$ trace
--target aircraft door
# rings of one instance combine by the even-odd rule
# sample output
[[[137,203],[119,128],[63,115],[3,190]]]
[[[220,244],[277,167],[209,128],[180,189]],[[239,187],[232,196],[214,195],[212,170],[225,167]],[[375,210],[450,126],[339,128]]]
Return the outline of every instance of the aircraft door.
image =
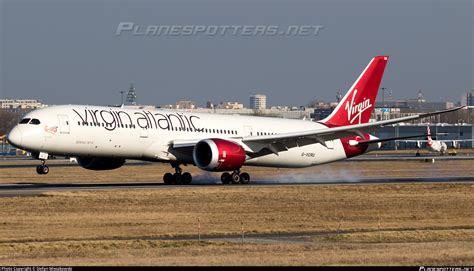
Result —
[[[253,126],[244,126],[244,133],[243,135],[244,137],[253,136],[252,127]]]
[[[70,133],[70,129],[69,120],[67,115],[58,115],[59,125],[59,130],[60,134],[68,134]]]

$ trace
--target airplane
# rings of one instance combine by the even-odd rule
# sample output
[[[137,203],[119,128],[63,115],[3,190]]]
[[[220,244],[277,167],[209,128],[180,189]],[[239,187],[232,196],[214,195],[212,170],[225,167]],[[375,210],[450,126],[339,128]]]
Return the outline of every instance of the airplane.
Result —
[[[249,184],[250,174],[240,171],[243,165],[253,166],[287,168],[309,167],[350,158],[380,148],[381,142],[399,139],[395,138],[379,139],[371,134],[377,127],[422,118],[454,111],[463,107],[381,121],[369,122],[370,117],[389,56],[375,56],[368,64],[330,115],[325,119],[315,122],[310,121],[251,116],[212,114],[172,111],[155,108],[137,108],[78,105],[60,105],[38,109],[26,114],[8,135],[8,141],[14,146],[32,152],[33,156],[42,162],[36,169],[38,174],[47,174],[50,170],[45,163],[50,155],[76,157],[79,165],[90,170],[109,170],[119,168],[129,159],[169,163],[175,172],[163,174],[164,184],[190,184],[192,180],[191,174],[182,170],[181,166],[194,165],[205,171],[223,172],[220,180],[225,184]]]
[[[417,148],[421,148],[422,147],[422,143],[426,143],[426,148],[431,152],[440,153],[441,155],[445,155],[448,149],[447,142],[451,142],[453,147],[453,148],[457,148],[460,142],[464,142],[473,141],[473,139],[465,139],[443,140],[433,140],[432,137],[429,125],[427,127],[427,135],[426,133],[427,139],[425,140],[395,140],[399,142],[412,143],[416,143]],[[421,153],[417,152],[417,156],[421,155],[419,154]],[[439,135],[442,133],[438,133],[435,135]]]

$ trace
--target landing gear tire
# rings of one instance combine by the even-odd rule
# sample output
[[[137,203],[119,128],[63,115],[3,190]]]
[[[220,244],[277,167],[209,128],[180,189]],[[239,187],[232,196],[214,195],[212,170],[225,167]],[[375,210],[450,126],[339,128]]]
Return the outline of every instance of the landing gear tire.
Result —
[[[233,184],[237,184],[240,183],[240,178],[241,180],[239,173],[235,172],[231,174],[231,181]]]
[[[174,175],[173,173],[174,184],[182,184],[182,175],[179,173],[175,173]]]
[[[37,174],[42,174],[41,167],[43,166],[39,165],[36,167],[36,170]]]
[[[231,174],[227,172],[224,172],[221,176],[221,180],[223,184],[229,184],[231,181]]]
[[[165,173],[167,174],[164,174],[163,179],[164,183],[168,185],[169,185],[173,184],[174,180],[173,174],[169,173]]]
[[[185,185],[187,185],[191,184],[192,180],[192,175],[190,173],[186,172],[181,175],[181,183]]]
[[[42,173],[43,174],[45,175],[49,173],[49,167],[45,165],[44,165],[41,167]]]
[[[245,173],[241,173],[240,176],[240,183],[244,184],[248,184],[250,181],[250,175],[248,173],[244,172]]]
[[[36,168],[36,172],[41,175],[44,175],[49,173],[49,167],[45,165],[38,165]]]
[[[174,174],[170,173],[166,173],[163,177],[163,179],[164,183],[169,185],[172,184],[176,184],[180,185],[183,184],[187,185],[191,184],[192,180],[192,175],[188,172],[182,173],[182,170],[177,163],[171,163],[172,167],[176,170]]]

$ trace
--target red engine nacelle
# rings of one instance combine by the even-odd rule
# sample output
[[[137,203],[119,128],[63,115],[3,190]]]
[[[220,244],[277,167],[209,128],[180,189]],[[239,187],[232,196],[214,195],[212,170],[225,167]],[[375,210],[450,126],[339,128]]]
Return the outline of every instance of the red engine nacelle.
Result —
[[[196,165],[203,170],[212,171],[227,171],[239,169],[244,164],[246,157],[245,151],[241,145],[224,139],[205,139],[198,142],[195,146],[193,152],[193,158]]]

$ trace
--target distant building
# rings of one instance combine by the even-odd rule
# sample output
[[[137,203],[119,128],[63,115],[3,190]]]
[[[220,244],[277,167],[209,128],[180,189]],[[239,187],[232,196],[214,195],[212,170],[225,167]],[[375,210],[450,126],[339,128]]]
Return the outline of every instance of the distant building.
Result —
[[[427,111],[440,110],[448,109],[454,107],[454,102],[428,102],[424,100],[416,99],[399,99],[401,100],[385,101],[382,105],[382,102],[376,102],[375,105],[376,108],[403,108],[408,109],[417,110],[421,112]]]
[[[266,95],[260,94],[250,95],[250,108],[259,110],[266,109]]]
[[[191,101],[178,101],[175,105],[174,109],[195,109],[196,107],[195,102]]]
[[[454,107],[454,102],[447,101],[441,102],[433,102],[427,101],[423,96],[421,88],[418,93],[416,98],[395,99],[390,95],[389,99],[384,101],[376,101],[375,106],[377,108],[400,108],[402,112],[404,111],[415,112],[413,111],[420,112],[424,112],[442,110],[448,109]]]
[[[439,134],[436,139],[443,140],[471,139],[473,139],[474,129],[473,125],[463,124],[433,124],[429,124],[432,134]],[[396,124],[384,126],[376,130],[375,135],[380,138],[401,137],[415,135],[420,135],[426,133],[427,123],[421,124],[407,124],[400,123]],[[382,144],[382,149],[416,149],[416,143],[411,143],[392,141],[387,141]],[[464,142],[459,142],[458,148],[472,148],[474,144],[471,140]],[[453,142],[447,142],[448,150],[453,148]]]
[[[221,102],[220,104],[216,106],[216,108],[221,109],[243,109],[244,107],[244,105],[240,103],[236,102]]]
[[[461,106],[474,106],[474,89],[464,94],[463,95],[461,99]]]
[[[315,120],[313,121],[318,121],[324,119],[329,116],[332,112],[334,108],[315,108],[312,114],[311,113],[311,118]]]
[[[270,109],[271,110],[283,112],[289,111],[292,109],[288,106],[282,105],[278,106],[279,105],[275,106],[271,106]]]
[[[45,106],[38,100],[34,99],[0,99],[0,108],[3,109],[24,109],[22,110],[29,109],[35,109],[40,108]]]

